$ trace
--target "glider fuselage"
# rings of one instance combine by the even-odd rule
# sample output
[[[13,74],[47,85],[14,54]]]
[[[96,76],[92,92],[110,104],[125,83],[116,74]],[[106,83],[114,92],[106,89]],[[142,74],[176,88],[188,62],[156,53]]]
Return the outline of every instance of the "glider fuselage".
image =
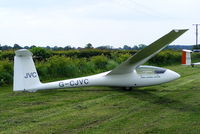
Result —
[[[141,66],[136,69],[133,69],[132,73],[122,74],[110,75],[112,76],[107,75],[110,71],[90,76],[77,78],[47,83],[41,83],[36,86],[31,87],[30,86],[28,90],[34,91],[38,90],[49,89],[70,88],[76,87],[91,86],[108,86],[127,87],[137,87],[155,85],[160,84],[174,80],[180,77],[181,76],[177,73],[171,70],[158,67],[150,66]],[[38,77],[37,72],[33,72],[31,73],[26,73],[26,77],[25,75],[24,78],[29,79],[33,79]]]

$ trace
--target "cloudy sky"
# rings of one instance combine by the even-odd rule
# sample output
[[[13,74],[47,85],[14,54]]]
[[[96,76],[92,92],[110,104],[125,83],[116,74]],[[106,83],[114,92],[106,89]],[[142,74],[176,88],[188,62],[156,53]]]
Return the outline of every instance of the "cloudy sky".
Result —
[[[123,45],[127,45],[131,46],[139,44],[149,44],[163,35],[167,33],[172,29],[184,29],[188,27],[189,31],[174,42],[172,44],[189,44],[191,45],[195,43],[195,27],[191,24],[200,23],[200,1],[198,0],[0,0],[0,45],[12,45],[16,43],[22,46],[29,46],[33,45],[42,46],[65,46],[70,45],[74,47],[84,47],[86,43],[91,43],[95,47],[103,45],[110,45],[114,47],[123,47]]]

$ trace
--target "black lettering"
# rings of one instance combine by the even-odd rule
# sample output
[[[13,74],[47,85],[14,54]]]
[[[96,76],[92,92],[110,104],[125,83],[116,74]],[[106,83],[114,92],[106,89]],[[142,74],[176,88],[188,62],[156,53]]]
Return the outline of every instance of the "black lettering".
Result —
[[[85,79],[84,82],[86,85],[90,82],[89,81],[88,79]]]
[[[27,73],[27,75],[30,79],[32,75],[31,74],[31,73]]]
[[[79,81],[77,80],[75,84],[76,86],[79,85]]]
[[[23,77],[26,79],[28,78],[28,73],[25,73],[27,74]]]
[[[37,77],[37,73],[35,72],[33,72],[31,73],[34,78]]]
[[[25,79],[30,78],[36,78],[37,77],[37,73],[36,72],[32,72],[30,73],[26,73],[26,75],[24,77]]]
[[[75,81],[73,80],[72,80],[69,82],[70,86],[76,86],[85,84],[86,86],[89,82],[89,80],[87,79],[80,79]]]
[[[60,82],[59,85],[59,87],[64,87],[64,83],[62,82]]]
[[[74,80],[70,81],[70,86],[74,86],[74,81],[72,81]]]
[[[68,83],[65,83],[65,85],[68,85]]]
[[[83,80],[79,80],[79,82],[82,86],[83,83]]]

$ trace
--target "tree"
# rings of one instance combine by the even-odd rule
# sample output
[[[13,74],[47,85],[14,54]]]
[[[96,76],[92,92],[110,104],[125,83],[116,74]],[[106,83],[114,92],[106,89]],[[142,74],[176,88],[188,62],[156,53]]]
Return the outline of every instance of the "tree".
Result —
[[[20,45],[16,44],[15,43],[13,49],[17,50],[15,49],[21,49],[22,47]]]
[[[134,45],[132,49],[134,50],[138,50],[139,49],[137,45]]]
[[[46,46],[46,49],[51,50],[51,47],[50,46]]]
[[[54,46],[52,49],[53,50],[58,51],[63,50],[63,47]]]
[[[200,49],[200,45],[193,45],[193,49]]]
[[[131,47],[127,45],[124,45],[123,49],[126,50],[131,50]]]
[[[85,48],[89,49],[93,48],[92,44],[91,43],[87,43],[89,44],[86,44]]]
[[[146,45],[144,44],[139,44],[138,47],[140,49],[142,49],[146,47]]]
[[[5,45],[3,47],[2,45],[2,50],[11,50],[13,48],[11,46]]]
[[[64,50],[69,50],[73,48],[69,45],[67,46],[66,47],[65,45]]]
[[[29,46],[25,46],[24,49],[29,49]]]
[[[50,57],[51,57],[52,53],[52,51],[41,47],[35,47],[31,48],[31,51],[35,57],[35,59],[40,60],[38,61],[45,60]]]
[[[31,48],[29,49],[35,48],[37,46],[33,45],[29,47]]]

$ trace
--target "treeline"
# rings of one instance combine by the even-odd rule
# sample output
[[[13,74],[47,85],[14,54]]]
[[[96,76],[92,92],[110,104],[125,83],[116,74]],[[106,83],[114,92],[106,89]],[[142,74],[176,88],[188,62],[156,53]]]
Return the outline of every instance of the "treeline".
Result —
[[[29,51],[32,51],[34,60],[41,80],[44,81],[76,77],[89,75],[102,72],[107,71],[112,69],[127,59],[132,55],[138,51],[132,50],[109,50],[91,49],[87,49],[60,51],[55,51],[43,48],[38,47],[34,47]],[[8,50],[10,51],[0,51],[0,85],[12,84],[13,74],[13,65],[14,51]],[[181,51],[164,50],[162,51],[147,62],[146,64],[162,66],[176,64],[180,64],[181,60]]]
[[[137,50],[117,50],[111,49],[113,50],[103,49],[104,50],[98,49],[79,49],[69,50],[63,51],[65,50],[60,51],[56,51],[40,47],[34,47],[30,49],[29,49],[33,54],[34,55],[34,59],[38,61],[45,61],[49,58],[53,56],[62,56],[66,57],[81,58],[89,58],[94,56],[103,55],[109,58],[112,58],[113,53],[114,53],[127,54],[125,53],[133,54],[137,52]],[[15,51],[16,50],[8,50],[6,51],[0,51],[0,60],[4,60],[7,59],[11,61],[14,59]]]
[[[109,50],[139,50],[144,48],[145,47],[147,46],[144,44],[140,44],[138,45],[134,45],[133,47],[126,45],[122,46],[124,47],[115,48],[109,45],[103,46],[99,46],[94,49]],[[73,50],[78,49],[76,50],[85,49],[90,49],[94,48],[92,44],[90,43],[89,43],[84,46],[86,47],[80,47],[74,48],[76,47],[70,47],[72,46],[68,45],[64,47],[60,47],[56,46],[52,47],[48,46],[42,48],[44,48],[50,50],[58,51],[69,50]],[[11,50],[24,49],[22,48],[27,49],[31,49],[37,46],[34,45],[30,46],[25,46],[23,47],[18,44],[14,44],[13,47],[8,45],[1,45],[0,43],[0,50],[2,51],[7,50]]]
[[[77,49],[75,50],[86,49],[90,49],[95,48],[93,49],[110,50],[140,50],[147,46],[144,44],[135,45],[131,46],[125,45],[123,47],[115,48],[109,45],[96,47],[96,48],[90,43],[89,43],[87,44],[83,47],[78,47],[76,48],[69,45],[62,47],[55,46],[53,47],[47,46],[42,48],[44,48],[49,50],[58,51],[73,50]],[[170,45],[165,48],[165,50],[177,50],[188,49],[190,50],[195,49],[199,49],[200,47],[200,45]],[[37,46],[34,45],[30,46],[25,46],[23,47],[17,44],[12,45],[14,46],[5,45],[1,45],[0,43],[0,51],[9,50],[15,50],[24,48],[27,49],[31,49]]]

